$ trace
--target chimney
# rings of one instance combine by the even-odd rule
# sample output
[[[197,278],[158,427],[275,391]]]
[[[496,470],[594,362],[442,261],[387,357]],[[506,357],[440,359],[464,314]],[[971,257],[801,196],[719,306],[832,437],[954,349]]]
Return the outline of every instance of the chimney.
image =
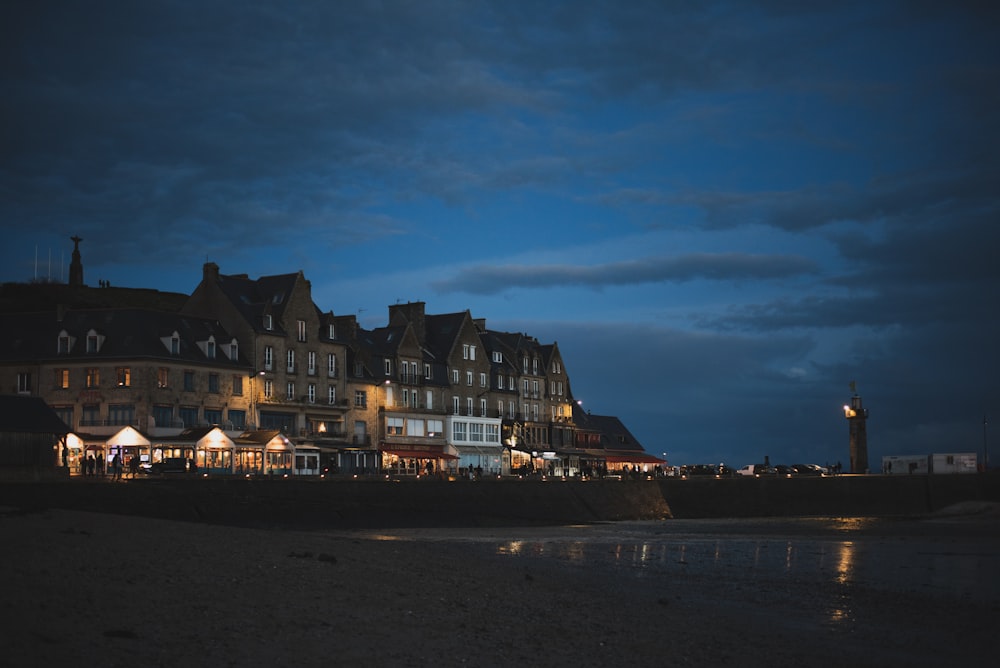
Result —
[[[422,344],[426,341],[425,302],[420,301],[401,304],[389,305],[389,326],[399,326],[408,323],[412,326],[419,340]]]
[[[219,278],[219,266],[213,262],[206,262],[203,266],[203,281],[208,282],[218,282]]]

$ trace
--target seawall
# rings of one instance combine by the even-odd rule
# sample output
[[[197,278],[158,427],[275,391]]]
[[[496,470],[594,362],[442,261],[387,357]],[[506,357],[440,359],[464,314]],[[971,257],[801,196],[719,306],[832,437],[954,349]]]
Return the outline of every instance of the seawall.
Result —
[[[0,483],[0,504],[8,512],[28,512],[52,507],[211,523],[274,528],[325,528],[460,527],[522,525],[553,525],[629,520],[803,516],[908,516],[929,514],[963,502],[1000,502],[1000,473],[965,475],[909,476],[842,476],[827,478],[662,479],[653,481],[507,480],[462,481],[418,480],[348,480],[142,479],[115,483],[82,479]]]

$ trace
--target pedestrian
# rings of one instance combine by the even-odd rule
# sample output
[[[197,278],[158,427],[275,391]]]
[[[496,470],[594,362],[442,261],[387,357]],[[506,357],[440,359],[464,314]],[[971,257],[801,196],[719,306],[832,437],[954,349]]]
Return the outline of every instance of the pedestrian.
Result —
[[[104,476],[105,472],[104,457],[102,452],[99,452],[96,457],[95,466],[95,475],[102,477]]]
[[[135,478],[139,471],[139,455],[133,455],[131,459],[129,464],[130,474],[133,479]]]
[[[120,454],[116,453],[113,458],[111,466],[112,470],[112,476],[113,480],[117,481],[121,478],[122,466]]]

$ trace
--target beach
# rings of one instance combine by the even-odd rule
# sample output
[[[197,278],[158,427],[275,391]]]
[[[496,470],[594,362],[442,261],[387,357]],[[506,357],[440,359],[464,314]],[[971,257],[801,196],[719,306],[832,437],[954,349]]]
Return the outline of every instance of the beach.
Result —
[[[367,665],[382,666],[605,666],[609,665],[860,666],[992,665],[998,647],[1000,526],[996,507],[979,505],[926,517],[886,521],[867,518],[788,518],[757,520],[669,520],[538,527],[306,529],[288,530],[232,526],[53,508],[0,510],[1,566],[7,580],[1,650],[9,666],[219,666]]]

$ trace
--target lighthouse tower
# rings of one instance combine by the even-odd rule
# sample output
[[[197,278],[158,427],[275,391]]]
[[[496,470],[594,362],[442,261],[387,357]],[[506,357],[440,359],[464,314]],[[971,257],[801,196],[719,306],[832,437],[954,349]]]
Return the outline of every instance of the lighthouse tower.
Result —
[[[850,473],[868,473],[868,458],[866,428],[866,421],[868,417],[868,410],[863,407],[862,398],[855,392],[855,384],[852,380],[850,385],[853,393],[849,404],[844,405],[845,418],[849,421]]]

